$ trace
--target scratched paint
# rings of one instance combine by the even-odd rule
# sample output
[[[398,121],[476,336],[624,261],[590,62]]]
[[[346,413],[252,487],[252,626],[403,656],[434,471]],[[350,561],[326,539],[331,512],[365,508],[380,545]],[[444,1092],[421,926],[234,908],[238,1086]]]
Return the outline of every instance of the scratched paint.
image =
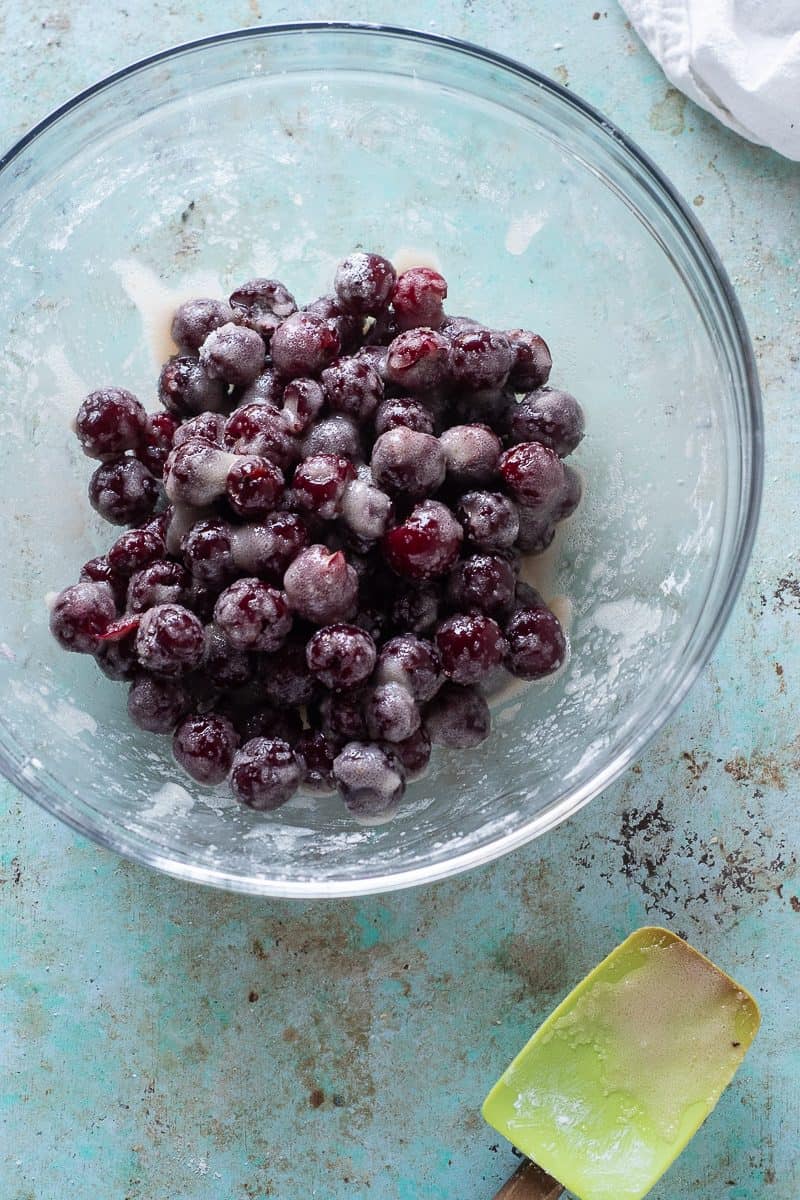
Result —
[[[800,1192],[800,1050],[796,1035],[796,982],[800,911],[800,735],[800,547],[797,536],[799,366],[796,265],[800,251],[799,168],[741,141],[673,93],[614,7],[552,5],[545,0],[443,0],[439,3],[373,1],[368,16],[481,41],[559,76],[618,121],[657,159],[697,207],[736,284],[754,337],[766,396],[769,482],[761,535],[739,606],[719,650],[686,706],[626,778],[557,832],[496,865],[423,891],[336,905],[265,902],[201,891],[123,863],[71,835],[6,786],[0,787],[0,1058],[0,1172],[3,1200],[94,1200],[99,1192],[123,1200],[300,1200],[487,1199],[514,1165],[513,1155],[480,1121],[477,1108],[489,1084],[557,999],[624,934],[642,921],[670,923],[752,987],[764,1009],[764,1027],[733,1088],[653,1199],[795,1200]],[[44,112],[102,73],[173,42],[235,26],[308,17],[358,19],[364,6],[347,0],[310,6],[254,0],[194,0],[184,7],[153,0],[126,6],[84,0],[42,8],[0,0],[0,141],[6,145]]]

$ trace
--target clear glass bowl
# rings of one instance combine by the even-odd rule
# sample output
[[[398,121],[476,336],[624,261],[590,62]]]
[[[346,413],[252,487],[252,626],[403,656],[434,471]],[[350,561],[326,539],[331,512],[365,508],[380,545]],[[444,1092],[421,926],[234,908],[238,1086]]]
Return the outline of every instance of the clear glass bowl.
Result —
[[[626,768],[678,705],[712,651],[738,590],[755,529],[761,487],[762,433],[758,386],[748,332],[721,264],[684,202],[641,151],[581,100],[535,72],[476,47],[402,30],[315,24],[235,33],[175,49],[119,73],[59,109],[0,161],[0,415],[0,486],[5,517],[0,563],[4,582],[0,623],[0,749],[3,771],[18,787],[75,828],[125,855],[181,877],[247,892],[298,897],[354,895],[431,881],[488,861],[556,826],[596,795]],[[100,676],[90,658],[62,653],[48,636],[45,595],[76,579],[81,562],[107,547],[111,535],[84,502],[90,464],[76,448],[69,424],[82,393],[105,382],[124,383],[155,408],[152,335],[176,294],[227,289],[252,274],[276,274],[304,299],[325,291],[338,257],[356,246],[436,255],[450,283],[449,311],[542,330],[554,351],[554,381],[579,395],[588,413],[589,432],[575,458],[587,478],[587,498],[538,572],[548,595],[569,597],[571,654],[567,669],[546,686],[528,686],[496,702],[492,738],[475,752],[439,753],[392,824],[355,826],[336,799],[300,797],[269,817],[243,812],[222,793],[190,784],[170,759],[169,741],[132,730],[125,713],[125,688]]]

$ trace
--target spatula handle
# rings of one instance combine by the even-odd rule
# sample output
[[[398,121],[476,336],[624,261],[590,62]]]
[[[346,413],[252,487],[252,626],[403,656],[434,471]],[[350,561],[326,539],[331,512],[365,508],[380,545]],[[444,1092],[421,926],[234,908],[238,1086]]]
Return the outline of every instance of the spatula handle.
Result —
[[[557,1200],[563,1193],[562,1186],[533,1162],[526,1159],[495,1195],[494,1200]]]

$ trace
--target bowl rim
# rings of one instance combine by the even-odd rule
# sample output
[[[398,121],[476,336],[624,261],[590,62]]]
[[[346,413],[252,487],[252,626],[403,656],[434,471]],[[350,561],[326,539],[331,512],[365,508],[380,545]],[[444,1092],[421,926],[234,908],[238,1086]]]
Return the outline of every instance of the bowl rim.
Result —
[[[521,78],[550,94],[591,122],[598,136],[621,146],[683,221],[703,259],[732,325],[732,338],[741,356],[741,378],[745,399],[744,411],[750,435],[748,509],[737,522],[738,534],[732,549],[725,590],[717,599],[714,621],[708,636],[667,695],[603,769],[546,811],[491,841],[440,862],[353,879],[294,880],[237,874],[166,856],[153,845],[130,835],[78,816],[54,794],[45,794],[0,743],[0,771],[22,792],[74,830],[122,856],[177,878],[240,893],[290,899],[339,899],[379,894],[442,880],[496,860],[556,827],[588,804],[632,765],[685,699],[718,644],[739,594],[756,537],[763,489],[764,429],[760,387],[753,347],[740,304],[721,259],[692,208],[650,156],[637,143],[593,105],[544,74],[511,57],[464,39],[386,23],[314,20],[306,22],[285,22],[234,29],[176,44],[132,62],[93,83],[47,113],[0,156],[1,176],[27,147],[61,119],[93,96],[153,65],[200,48],[265,36],[340,33],[398,37],[477,59]],[[41,771],[36,779],[50,780],[49,772]]]

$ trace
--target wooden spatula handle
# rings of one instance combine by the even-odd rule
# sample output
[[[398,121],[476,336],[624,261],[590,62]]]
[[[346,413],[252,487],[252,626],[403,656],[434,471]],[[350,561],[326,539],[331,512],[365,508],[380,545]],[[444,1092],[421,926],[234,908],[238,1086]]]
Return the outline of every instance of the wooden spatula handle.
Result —
[[[559,1183],[530,1160],[525,1160],[495,1195],[494,1200],[555,1200],[562,1195],[563,1189]]]

